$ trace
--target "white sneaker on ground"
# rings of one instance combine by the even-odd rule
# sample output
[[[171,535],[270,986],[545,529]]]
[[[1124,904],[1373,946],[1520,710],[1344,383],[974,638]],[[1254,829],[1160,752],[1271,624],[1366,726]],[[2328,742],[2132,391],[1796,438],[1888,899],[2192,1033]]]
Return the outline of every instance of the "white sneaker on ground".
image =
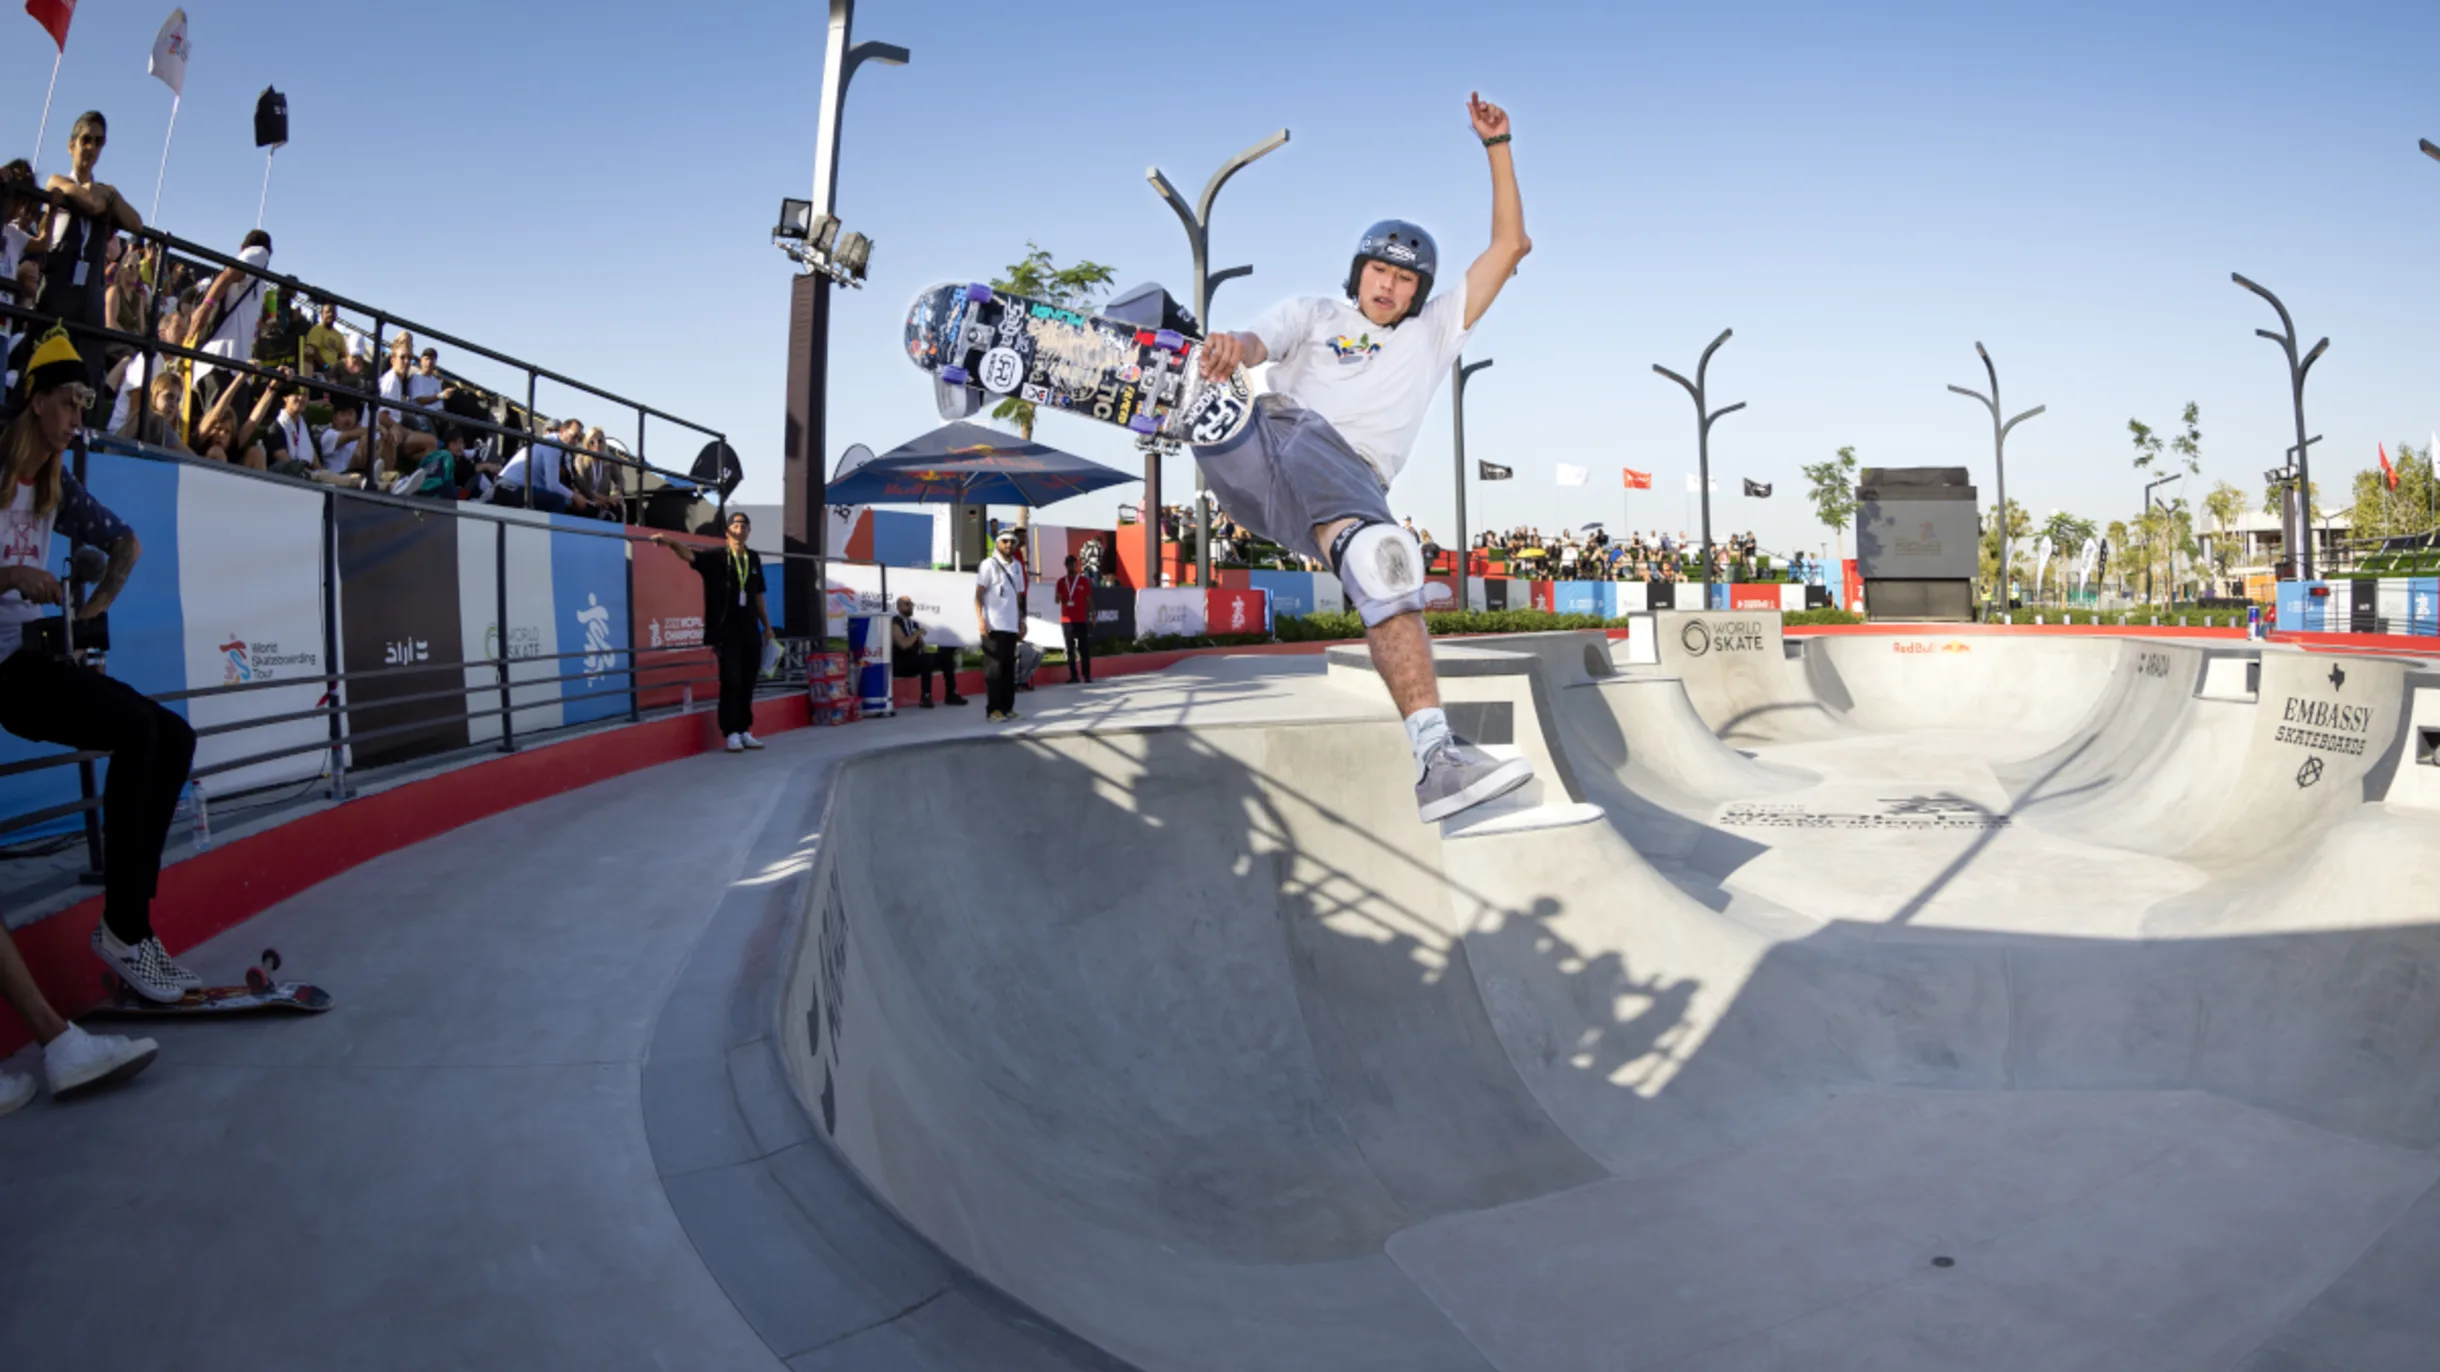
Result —
[[[1432,752],[1425,764],[1425,774],[1415,787],[1420,819],[1426,822],[1438,821],[1512,791],[1530,781],[1534,775],[1531,763],[1522,758],[1496,759],[1452,734],[1450,741]]]
[[[0,1073],[0,1117],[12,1113],[30,1101],[37,1092],[37,1086],[31,1074]]]
[[[737,736],[747,750],[761,750],[767,745],[749,731],[741,733]]]
[[[728,734],[725,739],[725,750],[730,753],[738,753],[744,751],[745,745],[743,741],[744,736],[740,734]]]
[[[202,979],[170,958],[157,936],[149,936],[133,946],[120,942],[104,924],[97,924],[90,941],[97,956],[142,996],[157,1003],[174,1003],[189,990],[202,987]]]
[[[65,1033],[44,1048],[45,1069],[54,1099],[64,1099],[134,1077],[150,1065],[159,1050],[156,1042],[149,1038],[135,1039],[89,1034],[71,1023]]]

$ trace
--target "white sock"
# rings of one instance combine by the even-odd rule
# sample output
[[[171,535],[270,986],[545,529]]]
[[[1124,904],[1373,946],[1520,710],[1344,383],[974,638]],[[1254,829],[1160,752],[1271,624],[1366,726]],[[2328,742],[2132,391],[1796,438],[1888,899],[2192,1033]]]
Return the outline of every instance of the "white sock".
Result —
[[[1430,706],[1407,716],[1404,721],[1417,767],[1417,780],[1421,780],[1426,762],[1432,753],[1449,742],[1450,734],[1445,714],[1440,708]]]

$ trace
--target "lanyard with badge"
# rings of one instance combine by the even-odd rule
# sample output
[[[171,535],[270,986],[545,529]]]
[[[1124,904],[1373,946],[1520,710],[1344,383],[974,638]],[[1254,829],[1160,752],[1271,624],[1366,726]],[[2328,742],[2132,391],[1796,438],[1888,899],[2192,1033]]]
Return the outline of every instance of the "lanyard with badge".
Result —
[[[748,573],[748,555],[745,549],[731,548],[730,558],[738,591],[737,603],[741,607],[747,606],[747,592],[746,581]]]

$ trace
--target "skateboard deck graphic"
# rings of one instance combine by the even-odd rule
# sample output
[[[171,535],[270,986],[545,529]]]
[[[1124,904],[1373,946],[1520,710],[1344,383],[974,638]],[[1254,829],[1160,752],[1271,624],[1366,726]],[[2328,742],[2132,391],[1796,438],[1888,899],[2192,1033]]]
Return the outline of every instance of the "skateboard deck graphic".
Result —
[[[1222,443],[1238,434],[1252,416],[1252,396],[1240,369],[1221,382],[1206,381],[1200,371],[1202,339],[1175,330],[1146,328],[971,284],[944,283],[920,293],[909,310],[904,338],[911,361],[933,375],[940,388],[943,413],[972,413],[984,398],[1009,396],[1115,425],[1154,441],[1202,445]]]
[[[244,985],[193,989],[176,1002],[158,1003],[141,996],[114,973],[103,974],[107,1000],[89,1013],[97,1017],[142,1018],[231,1015],[266,1012],[317,1014],[331,1009],[334,1003],[329,993],[315,986],[294,982],[273,982],[268,974],[282,965],[278,951],[266,949],[257,967],[248,968]]]

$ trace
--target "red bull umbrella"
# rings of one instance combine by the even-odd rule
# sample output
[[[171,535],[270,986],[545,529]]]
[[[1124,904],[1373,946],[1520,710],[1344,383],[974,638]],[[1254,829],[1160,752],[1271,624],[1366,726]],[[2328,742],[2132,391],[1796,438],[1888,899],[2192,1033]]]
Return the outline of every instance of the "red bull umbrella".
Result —
[[[962,421],[951,423],[876,457],[858,461],[855,449],[830,481],[825,498],[832,505],[950,503],[1043,506],[1107,486],[1140,478],[987,426]]]

